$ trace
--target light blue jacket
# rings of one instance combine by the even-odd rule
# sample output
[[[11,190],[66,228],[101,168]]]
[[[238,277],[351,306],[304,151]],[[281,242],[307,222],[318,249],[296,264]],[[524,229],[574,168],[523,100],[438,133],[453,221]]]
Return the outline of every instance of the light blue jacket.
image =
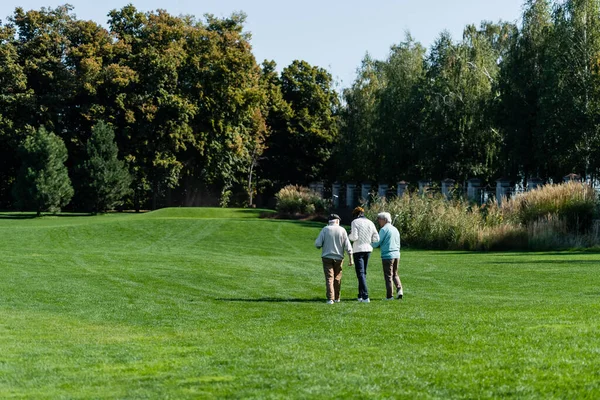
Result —
[[[379,234],[380,240],[372,244],[373,247],[381,247],[381,260],[387,260],[400,258],[400,250],[401,244],[399,231],[394,226],[388,223],[380,229]]]

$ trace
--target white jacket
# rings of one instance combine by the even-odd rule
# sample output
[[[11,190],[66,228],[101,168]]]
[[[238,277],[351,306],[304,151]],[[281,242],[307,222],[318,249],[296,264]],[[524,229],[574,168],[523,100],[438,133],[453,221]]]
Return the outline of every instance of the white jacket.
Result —
[[[349,237],[350,241],[354,242],[353,245],[353,253],[364,252],[372,252],[373,250],[371,243],[379,241],[379,235],[373,222],[365,217],[360,217],[352,221],[351,226],[351,231]]]

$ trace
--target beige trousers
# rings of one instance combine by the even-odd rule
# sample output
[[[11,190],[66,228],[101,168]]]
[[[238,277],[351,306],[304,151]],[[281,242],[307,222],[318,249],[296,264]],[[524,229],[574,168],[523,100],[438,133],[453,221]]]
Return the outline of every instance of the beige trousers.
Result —
[[[340,293],[342,273],[342,268],[343,260],[337,260],[326,258],[322,258],[323,266],[324,273],[326,282],[326,294],[328,300],[340,300]]]
[[[392,259],[388,260],[382,260],[383,270],[386,288],[386,298],[393,298],[393,287],[395,286],[398,292],[402,289],[402,285],[398,272],[399,259]]]

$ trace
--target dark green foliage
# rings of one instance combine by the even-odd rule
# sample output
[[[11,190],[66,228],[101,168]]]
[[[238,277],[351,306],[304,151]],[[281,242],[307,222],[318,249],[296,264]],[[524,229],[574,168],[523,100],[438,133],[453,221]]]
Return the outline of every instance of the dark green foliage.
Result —
[[[596,0],[526,0],[520,24],[486,22],[467,26],[458,40],[443,32],[428,51],[409,35],[392,47],[385,61],[365,57],[354,82],[339,99],[331,73],[302,61],[295,61],[278,74],[274,62],[256,63],[242,12],[221,19],[207,14],[203,19],[174,16],[163,10],[141,12],[131,5],[109,12],[108,29],[94,22],[77,20],[70,5],[27,11],[18,7],[5,25],[0,22],[0,208],[11,206],[10,196],[20,165],[16,150],[30,129],[45,126],[63,140],[69,156],[67,166],[72,173],[88,159],[86,145],[92,127],[104,120],[114,128],[118,151],[131,173],[133,194],[127,196],[127,206],[137,209],[165,206],[174,192],[186,206],[200,198],[222,204],[251,204],[256,196],[271,197],[286,185],[328,180],[397,182],[452,177],[460,182],[475,176],[491,183],[501,175],[527,178],[538,176],[556,182],[572,171],[591,179],[600,176],[600,6]],[[77,189],[87,185],[73,173]]]
[[[74,193],[65,163],[68,157],[66,148],[61,138],[41,127],[26,138],[20,150],[22,163],[14,190],[14,194],[19,208],[23,210],[35,210],[38,216],[45,211],[56,212],[69,203]]]
[[[325,70],[302,61],[295,61],[283,70],[280,81],[282,98],[287,105],[280,106],[279,99],[275,99],[273,103],[276,112],[272,116],[274,129],[271,133],[264,156],[265,160],[262,164],[262,174],[275,182],[280,186],[290,183],[306,184],[323,178],[327,171],[325,167],[329,160],[338,135],[337,115],[339,104],[336,92],[332,89],[332,76]]]
[[[89,210],[95,212],[102,212],[113,209],[122,204],[124,199],[131,191],[130,186],[132,179],[125,163],[118,158],[118,148],[115,142],[114,130],[104,122],[100,122],[92,128],[92,134],[85,147],[86,159],[79,168],[81,179],[79,189],[84,200],[85,207]]]

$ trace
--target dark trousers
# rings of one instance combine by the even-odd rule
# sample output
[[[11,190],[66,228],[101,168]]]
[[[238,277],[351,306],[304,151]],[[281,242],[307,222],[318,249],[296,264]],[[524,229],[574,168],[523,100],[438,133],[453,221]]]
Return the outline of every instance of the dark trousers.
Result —
[[[366,277],[368,264],[371,253],[369,252],[360,252],[352,254],[354,260],[356,273],[358,281],[358,298],[363,299],[367,299],[369,298],[367,285],[367,281]]]

